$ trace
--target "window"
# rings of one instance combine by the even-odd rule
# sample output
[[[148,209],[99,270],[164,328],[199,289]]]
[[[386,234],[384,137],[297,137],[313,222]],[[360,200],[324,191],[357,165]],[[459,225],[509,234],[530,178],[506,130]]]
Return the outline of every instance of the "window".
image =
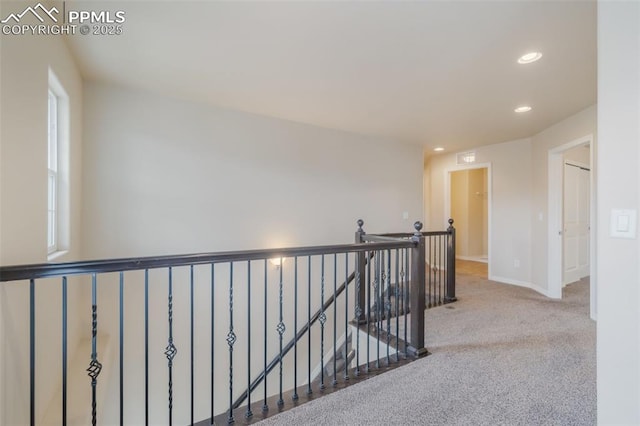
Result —
[[[47,236],[48,254],[56,252],[58,247],[57,242],[57,208],[58,160],[57,156],[58,146],[58,97],[49,89],[48,96],[48,209]]]
[[[50,260],[69,249],[69,130],[69,99],[64,88],[50,69],[49,76],[48,105],[48,127],[47,131],[48,145],[47,166],[48,170],[47,181],[47,250]]]

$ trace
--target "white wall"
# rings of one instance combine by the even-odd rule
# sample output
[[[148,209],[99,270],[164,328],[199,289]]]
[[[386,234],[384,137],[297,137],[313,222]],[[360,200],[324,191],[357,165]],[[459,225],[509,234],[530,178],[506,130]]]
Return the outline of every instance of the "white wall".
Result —
[[[491,252],[489,269],[493,279],[520,285],[529,285],[531,274],[531,232],[530,228],[531,190],[531,164],[530,160],[531,144],[530,138],[476,148],[476,163],[491,163],[491,169],[491,221],[489,225],[491,236],[489,243]],[[446,194],[446,176],[448,171],[464,169],[456,164],[456,155],[454,153],[431,157],[425,171],[430,189],[430,199],[425,200],[429,215],[428,230],[444,229],[447,219],[444,214]],[[515,260],[520,260],[520,266],[515,268]]]
[[[0,109],[0,265],[47,262],[47,99],[49,66],[54,71],[70,97],[71,132],[70,136],[71,220],[70,252],[57,260],[78,258],[81,251],[80,205],[81,187],[81,168],[82,82],[73,59],[61,37],[54,36],[3,36],[0,57]],[[29,410],[28,379],[29,375],[28,350],[28,283],[1,283],[0,289],[0,423],[4,425],[25,424]],[[46,409],[54,387],[59,384],[60,346],[60,284],[51,285],[41,280],[36,287],[36,317],[43,321],[37,330],[38,348],[36,379],[40,392],[36,408],[39,418]],[[0,16],[22,11],[28,2],[2,3]],[[70,350],[73,351],[80,334],[78,323],[70,319],[69,328]],[[72,284],[70,291],[70,301],[74,302],[81,292]],[[73,317],[76,312],[73,308],[69,315]]]
[[[92,258],[135,256],[353,242],[357,219],[362,218],[367,232],[411,231],[414,220],[422,220],[422,182],[423,148],[192,103],[90,82],[84,89],[84,238],[85,256]],[[127,336],[127,396],[126,417],[134,423],[142,421],[141,332],[141,279],[135,275],[127,280],[126,317],[130,319]],[[166,272],[156,274],[152,281],[153,364],[157,383],[152,390],[153,422],[166,423],[166,360],[161,350],[166,344]],[[183,279],[176,281],[175,309],[179,355],[176,360],[183,373],[176,380],[176,403],[176,422],[188,422],[187,378],[188,294]],[[113,279],[101,279],[99,292],[101,329],[115,338],[117,295]],[[197,317],[208,317],[209,297],[206,271],[197,271]],[[225,363],[229,352],[224,338],[228,329],[227,318],[221,317],[216,327],[218,345],[215,351],[217,362]],[[246,329],[246,305],[242,302],[244,286],[234,289],[236,329]],[[287,342],[291,334],[292,278],[285,279]],[[228,297],[222,272],[216,285],[216,298],[223,316]],[[225,408],[227,380],[216,381],[216,411]],[[277,308],[275,281],[270,292],[269,331],[275,329]],[[208,322],[200,320],[197,325],[198,345],[206,356]],[[101,379],[115,391],[117,381],[114,370]],[[197,383],[199,397],[209,395],[205,376]],[[244,368],[237,368],[236,393],[242,391]],[[207,407],[198,405],[196,419],[207,418]],[[116,392],[105,405],[117,409]],[[314,306],[319,298],[318,283],[314,283]],[[239,331],[238,354],[244,354]],[[286,273],[291,275],[291,261],[285,264]],[[222,363],[218,372],[223,377],[227,371]],[[198,366],[207,365],[207,359],[198,358]],[[115,421],[112,411],[103,421]],[[410,215],[408,220],[401,219],[404,211]],[[276,348],[275,341],[270,342],[270,352]],[[254,376],[261,363],[253,369]]]
[[[357,218],[363,218],[366,231],[411,230],[413,221],[422,219],[422,147],[390,143],[361,136],[185,102],[170,100],[139,92],[130,92],[111,86],[91,84],[85,89],[84,224],[86,255],[90,257],[128,256],[346,242],[351,242]],[[409,220],[402,220],[403,211],[409,212]]]
[[[611,209],[639,209],[640,121],[640,2],[613,2],[599,1],[598,6],[598,135],[599,143],[597,153],[598,179],[598,244],[597,248],[598,306],[597,343],[598,423],[605,425],[623,425],[640,424],[640,321],[639,260],[640,250],[638,238],[628,240],[611,238],[609,232]]]

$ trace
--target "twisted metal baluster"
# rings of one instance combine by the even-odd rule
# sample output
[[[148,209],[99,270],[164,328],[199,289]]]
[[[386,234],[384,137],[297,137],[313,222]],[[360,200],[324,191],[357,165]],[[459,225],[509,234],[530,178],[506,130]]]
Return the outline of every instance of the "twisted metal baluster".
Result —
[[[325,255],[322,255],[321,260],[321,298],[320,302],[321,306],[321,313],[319,317],[319,320],[321,327],[320,357],[321,377],[320,389],[325,389],[324,378],[324,328],[326,320],[326,315],[324,311],[324,298],[325,276]]]
[[[86,371],[91,379],[92,397],[92,425],[95,426],[97,423],[97,378],[101,371],[102,365],[97,358],[97,277],[95,273],[92,276],[92,346],[91,361],[89,366]]]
[[[229,348],[229,404],[228,423],[234,423],[233,410],[233,348],[236,338],[233,327],[233,262],[230,263],[229,280],[229,331],[226,338]]]
[[[168,389],[169,425],[172,425],[173,393],[173,383],[172,378],[173,360],[178,352],[173,342],[173,299],[172,266],[167,269],[169,274],[168,289],[168,320],[169,328],[168,343],[164,353],[168,361],[168,372],[169,374]]]
[[[283,395],[283,335],[286,329],[283,319],[283,263],[281,257],[280,261],[279,272],[279,322],[276,328],[279,335],[279,351],[280,355],[279,360],[279,398],[276,404],[280,407],[284,405]]]

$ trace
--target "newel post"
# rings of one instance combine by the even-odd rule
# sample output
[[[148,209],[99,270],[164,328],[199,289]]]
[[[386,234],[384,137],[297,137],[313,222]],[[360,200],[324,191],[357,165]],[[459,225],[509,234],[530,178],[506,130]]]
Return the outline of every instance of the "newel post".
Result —
[[[449,234],[447,248],[447,272],[446,289],[444,299],[444,303],[448,303],[455,302],[457,299],[455,294],[456,278],[455,262],[456,258],[456,246],[455,242],[456,238],[456,231],[453,225],[454,221],[451,217],[448,221],[449,225],[447,231]]]
[[[409,354],[415,357],[422,357],[429,354],[424,344],[425,326],[425,299],[426,267],[425,263],[426,255],[426,241],[421,232],[423,225],[421,222],[415,222],[414,227],[416,231],[411,239],[417,244],[411,251],[410,303],[410,345],[408,349]]]
[[[366,289],[365,280],[366,252],[360,251],[356,253],[356,273],[355,280],[356,284],[357,300],[355,316],[358,323],[362,324],[366,322],[365,314],[366,310]],[[360,218],[357,222],[358,228],[355,234],[355,243],[358,244],[364,243],[364,238],[365,232],[363,229],[364,221]]]

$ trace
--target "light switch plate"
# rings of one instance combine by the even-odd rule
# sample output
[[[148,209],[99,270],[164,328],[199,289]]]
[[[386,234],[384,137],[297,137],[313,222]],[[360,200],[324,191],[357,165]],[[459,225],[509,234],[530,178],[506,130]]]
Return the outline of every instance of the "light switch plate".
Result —
[[[610,236],[614,238],[636,239],[637,221],[637,211],[632,209],[612,209],[611,213],[610,232]]]

